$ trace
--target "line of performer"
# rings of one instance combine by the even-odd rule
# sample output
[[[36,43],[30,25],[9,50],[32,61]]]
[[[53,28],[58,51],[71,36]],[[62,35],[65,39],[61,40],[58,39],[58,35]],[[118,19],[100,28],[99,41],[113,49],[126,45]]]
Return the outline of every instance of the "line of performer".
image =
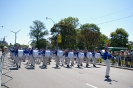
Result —
[[[90,66],[89,65],[90,58],[91,59],[93,59],[93,66],[96,67],[96,59],[100,59],[101,58],[101,54],[95,51],[93,52],[88,52],[88,50],[87,49],[83,50],[85,51],[77,49],[76,51],[70,49],[62,50],[58,48],[56,50],[52,51],[46,47],[46,48],[42,50],[42,49],[39,50],[34,47],[28,48],[23,48],[22,50],[21,45],[16,46],[18,47],[11,47],[10,50],[11,59],[14,60],[14,64],[16,64],[17,68],[20,68],[21,66],[22,59],[24,63],[27,59],[27,64],[31,64],[32,67],[35,68],[35,63],[40,64],[42,61],[42,65],[45,67],[47,67],[48,62],[50,65],[51,59],[54,59],[56,63],[56,67],[59,67],[60,65],[65,66],[66,63],[67,67],[74,66],[74,62],[78,63],[77,64],[77,67],[81,67],[84,60],[86,61],[86,67]]]
[[[27,59],[27,64],[33,66],[31,67],[35,68],[35,63],[40,64],[41,64],[42,61],[42,66],[46,68],[48,63],[49,65],[52,60],[51,59],[55,60],[57,69],[60,66],[64,66],[69,67],[67,68],[72,67],[74,66],[74,62],[78,63],[77,64],[78,69],[79,68],[83,66],[83,64],[82,64],[85,59],[86,63],[86,67],[88,67],[91,59],[93,60],[93,67],[96,67],[96,59],[101,59],[102,56],[100,52],[95,52],[97,51],[90,52],[86,49],[84,50],[80,50],[78,49],[75,51],[71,49],[62,50],[58,48],[56,50],[52,51],[47,47],[44,49],[42,49],[38,50],[38,49],[34,47],[28,48],[23,48],[22,50],[21,45],[16,46],[18,47],[11,47],[10,50],[11,59],[15,62],[13,63],[16,64],[17,68],[21,68],[21,64],[22,60],[24,63]],[[105,77],[107,78],[111,76],[109,76],[110,66],[110,60],[112,57],[110,53],[108,52],[108,48],[105,48],[105,53],[104,51],[103,57],[105,61],[107,67],[106,72],[106,73]]]

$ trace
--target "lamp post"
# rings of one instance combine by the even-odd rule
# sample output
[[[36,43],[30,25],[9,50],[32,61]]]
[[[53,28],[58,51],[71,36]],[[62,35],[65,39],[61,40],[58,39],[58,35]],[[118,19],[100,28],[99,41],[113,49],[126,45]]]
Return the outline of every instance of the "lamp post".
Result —
[[[16,35],[21,29],[20,30],[16,32],[9,30],[15,34],[15,45],[16,43]]]
[[[51,18],[46,17],[46,19],[50,19],[54,24],[55,29],[56,27],[55,23],[56,24]],[[57,40],[56,46],[58,49],[58,35],[59,35],[57,31],[57,38],[56,42]]]
[[[0,26],[1,27],[3,28],[3,26]]]

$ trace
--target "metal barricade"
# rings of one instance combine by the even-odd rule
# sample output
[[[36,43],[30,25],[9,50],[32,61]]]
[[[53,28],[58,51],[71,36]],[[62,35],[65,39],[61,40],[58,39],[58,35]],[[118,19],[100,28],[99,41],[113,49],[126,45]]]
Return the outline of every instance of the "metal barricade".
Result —
[[[7,53],[8,52],[4,52],[1,56],[0,54],[0,84],[2,80],[3,67],[4,65],[4,60]],[[1,88],[1,85],[0,87]]]

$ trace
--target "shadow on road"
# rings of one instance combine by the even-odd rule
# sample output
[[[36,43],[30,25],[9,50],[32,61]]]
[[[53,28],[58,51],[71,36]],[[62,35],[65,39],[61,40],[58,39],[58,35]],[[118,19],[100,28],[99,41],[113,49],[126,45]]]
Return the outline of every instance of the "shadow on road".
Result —
[[[47,69],[47,67],[41,66],[38,67],[41,69]]]
[[[16,68],[10,68],[10,70],[18,70],[17,66]]]
[[[9,87],[3,84],[0,85],[5,88],[9,88]]]
[[[9,82],[14,78],[8,75],[4,74],[2,75],[5,76],[9,78],[9,80],[3,83],[1,83],[1,87],[2,86],[6,88],[10,88],[5,85],[5,84]]]
[[[112,83],[110,82],[115,81],[113,82],[118,82],[118,81],[110,79],[111,78],[106,78],[108,79],[103,80],[110,83],[111,85]]]
[[[53,67],[51,68],[58,69],[62,69],[59,67]]]
[[[28,70],[34,70],[34,68],[30,66],[29,66],[24,67]]]

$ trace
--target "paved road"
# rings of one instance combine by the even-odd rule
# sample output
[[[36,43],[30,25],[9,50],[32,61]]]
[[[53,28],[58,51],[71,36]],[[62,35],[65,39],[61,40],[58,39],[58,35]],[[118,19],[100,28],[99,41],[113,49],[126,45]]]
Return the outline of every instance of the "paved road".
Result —
[[[106,67],[104,66],[97,65],[97,68],[93,68],[91,64],[89,68],[82,67],[80,69],[76,67],[77,66],[70,68],[61,67],[59,68],[55,68],[55,63],[56,62],[52,61],[51,65],[48,65],[47,69],[42,68],[41,65],[36,65],[36,68],[34,69],[30,68],[30,66],[27,66],[25,61],[22,64],[22,66],[18,71],[14,65],[13,66],[12,60],[6,59],[8,60],[5,60],[4,72],[2,76],[2,88],[133,88],[133,71],[116,68],[111,68],[110,77],[111,75],[110,79],[106,79],[104,78],[105,72]],[[85,64],[84,65],[85,67]]]

